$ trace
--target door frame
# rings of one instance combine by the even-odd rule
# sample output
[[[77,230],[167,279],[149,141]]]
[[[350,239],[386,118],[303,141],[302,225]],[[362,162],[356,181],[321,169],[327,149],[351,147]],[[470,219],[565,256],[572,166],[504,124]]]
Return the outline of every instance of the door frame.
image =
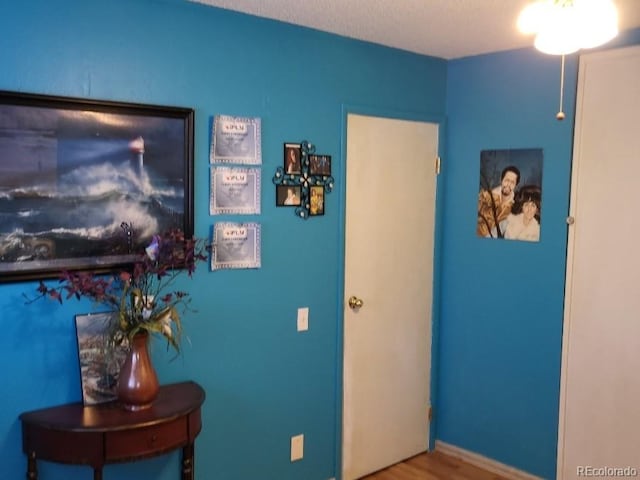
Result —
[[[337,480],[342,480],[343,408],[344,380],[343,376],[344,360],[344,309],[345,287],[344,283],[346,235],[346,163],[348,114],[385,118],[438,124],[438,154],[442,159],[444,155],[446,117],[442,115],[349,104],[343,104],[340,146],[341,159],[338,179],[342,179],[338,192],[339,210],[338,237],[340,244],[338,250],[338,272],[336,296],[338,301],[336,307],[337,330],[336,347],[336,429],[336,446],[334,472]],[[438,347],[440,315],[441,241],[442,217],[446,169],[442,161],[440,172],[436,177],[436,206],[434,214],[434,248],[433,271],[432,332],[430,385],[430,403],[434,412],[438,411],[437,398]],[[433,450],[435,443],[435,434],[437,427],[437,414],[434,414],[429,430],[428,449]]]

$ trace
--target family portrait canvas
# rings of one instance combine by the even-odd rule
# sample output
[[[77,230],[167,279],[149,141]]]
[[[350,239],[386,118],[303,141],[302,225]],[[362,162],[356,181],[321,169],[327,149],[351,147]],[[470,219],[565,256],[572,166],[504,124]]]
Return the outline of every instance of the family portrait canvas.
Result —
[[[524,149],[482,150],[480,156],[480,180],[477,210],[477,221],[476,232],[478,237],[536,242],[540,240],[542,209],[542,174],[543,152],[541,148]]]

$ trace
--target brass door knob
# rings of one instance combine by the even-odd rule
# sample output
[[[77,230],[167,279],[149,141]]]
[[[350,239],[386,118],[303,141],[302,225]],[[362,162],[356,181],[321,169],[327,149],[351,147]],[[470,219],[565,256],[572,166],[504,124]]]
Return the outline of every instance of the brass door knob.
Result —
[[[364,303],[362,299],[360,299],[355,296],[351,296],[348,300],[348,304],[351,309],[358,309],[362,307]]]

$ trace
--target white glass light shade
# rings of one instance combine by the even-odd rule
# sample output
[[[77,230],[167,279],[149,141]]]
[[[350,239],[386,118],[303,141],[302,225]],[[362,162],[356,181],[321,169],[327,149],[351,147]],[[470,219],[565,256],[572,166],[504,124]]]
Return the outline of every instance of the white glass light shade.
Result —
[[[544,53],[556,55],[563,55],[572,53],[582,48],[593,48],[607,42],[617,35],[617,12],[612,0],[539,0],[525,7],[518,19],[518,28],[524,33],[537,33],[534,44],[536,48]]]
[[[593,48],[603,44],[615,37],[618,33],[618,22],[617,9],[611,0],[574,0],[575,4],[576,14],[578,21],[576,26],[578,30],[576,34],[580,39],[581,48]]]
[[[525,7],[520,14],[517,21],[517,26],[520,31],[525,34],[534,34],[538,32],[543,24],[545,17],[549,15],[549,11],[552,7],[551,4],[545,1],[545,2],[536,1],[536,2],[530,4]]]
[[[534,44],[535,48],[541,52],[552,55],[567,55],[578,51],[581,47],[576,38],[569,35],[565,32],[554,29],[546,29],[539,32],[535,39]]]
[[[554,55],[570,54],[580,49],[580,38],[576,35],[578,19],[575,8],[563,6],[554,2],[546,13],[546,17],[540,26],[535,40],[534,45],[541,52]]]

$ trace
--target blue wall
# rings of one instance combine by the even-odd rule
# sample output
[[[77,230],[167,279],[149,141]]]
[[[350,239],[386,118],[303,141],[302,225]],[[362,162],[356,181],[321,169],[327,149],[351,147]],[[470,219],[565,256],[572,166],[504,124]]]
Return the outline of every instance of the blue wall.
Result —
[[[339,339],[342,333],[338,311],[338,289],[341,266],[340,218],[343,164],[341,149],[343,104],[443,117],[445,110],[446,62],[283,24],[175,0],[72,0],[15,2],[0,0],[0,89],[67,96],[193,107],[196,112],[195,141],[195,235],[206,237],[217,218],[208,215],[209,177],[208,150],[210,118],[215,114],[260,116],[263,123],[263,212],[260,216],[220,217],[226,220],[259,221],[262,225],[262,269],[213,272],[199,270],[194,281],[183,285],[191,291],[198,313],[184,318],[191,345],[185,344],[184,355],[172,363],[160,340],[154,344],[154,358],[161,383],[192,379],[203,385],[209,395],[203,410],[204,428],[196,446],[197,476],[201,479],[326,480],[335,475],[337,444]],[[73,315],[90,311],[90,306],[71,302],[61,307],[44,301],[25,307],[22,293],[35,291],[35,283],[0,284],[0,363],[4,366],[0,407],[0,459],[2,478],[23,479],[27,462],[21,451],[20,412],[81,399]],[[338,186],[326,200],[326,215],[305,222],[295,218],[290,209],[274,208],[273,171],[281,164],[283,141],[313,140],[322,152],[332,155]],[[177,453],[135,464],[108,466],[104,479],[174,479],[178,470]],[[88,467],[65,467],[41,462],[42,479],[92,478]],[[305,433],[305,460],[291,464],[289,460],[290,435]],[[310,306],[310,330],[302,335],[295,332],[296,308]]]
[[[154,359],[162,383],[192,379],[202,384],[209,395],[203,411],[204,428],[196,447],[198,479],[326,480],[336,474],[337,432],[341,326],[339,317],[343,160],[341,154],[343,105],[357,105],[371,113],[395,111],[420,116],[448,117],[443,171],[441,252],[440,321],[435,344],[436,438],[547,478],[554,478],[568,198],[577,59],[568,60],[565,106],[567,121],[556,122],[560,61],[525,49],[447,62],[177,0],[115,0],[104,2],[72,0],[16,2],[0,0],[0,89],[69,96],[191,107],[196,110],[195,153],[196,235],[207,236],[216,218],[208,216],[208,150],[210,117],[215,114],[258,116],[263,120],[263,169],[262,216],[221,218],[260,221],[263,227],[263,267],[259,270],[198,272],[196,280],[185,285],[193,294],[198,313],[185,318],[190,342],[179,359],[171,363],[160,341],[154,345]],[[34,291],[35,283],[0,284],[0,361],[4,366],[0,405],[0,460],[3,478],[23,478],[26,462],[20,448],[20,412],[81,399],[73,317],[92,308],[74,303],[59,307],[45,301],[25,307],[22,293]],[[542,237],[539,243],[489,241],[474,236],[481,149],[543,147],[544,151]],[[275,209],[270,177],[281,161],[283,142],[310,139],[332,157],[339,185],[327,199],[327,215],[303,223],[287,209]],[[176,478],[178,454],[134,464],[109,466],[104,479]],[[40,464],[45,479],[92,478],[88,468]],[[305,459],[289,463],[289,437],[305,433]],[[310,332],[295,333],[295,314],[298,306],[310,306]],[[640,31],[634,31],[616,44],[640,43]]]
[[[441,304],[438,439],[547,478],[551,477],[555,467],[566,233],[576,70],[575,58],[567,62],[566,121],[558,122],[555,118],[558,106],[560,67],[560,57],[549,57],[529,49],[450,61],[447,100],[449,122],[446,169],[447,200],[444,214],[442,292]],[[543,148],[543,198],[540,242],[534,243],[478,238],[475,231],[479,185],[480,150],[512,148]]]
[[[567,58],[565,97],[566,120],[558,122],[555,118],[559,103],[560,59],[528,49],[459,59],[448,63],[447,102],[448,130],[444,167],[446,195],[443,215],[442,284],[439,355],[437,439],[548,479],[555,478],[562,331],[567,234],[574,109],[577,79],[577,54]],[[542,215],[540,242],[534,243],[478,238],[475,233],[481,149],[543,148]],[[640,42],[640,30],[624,34],[607,48]]]

